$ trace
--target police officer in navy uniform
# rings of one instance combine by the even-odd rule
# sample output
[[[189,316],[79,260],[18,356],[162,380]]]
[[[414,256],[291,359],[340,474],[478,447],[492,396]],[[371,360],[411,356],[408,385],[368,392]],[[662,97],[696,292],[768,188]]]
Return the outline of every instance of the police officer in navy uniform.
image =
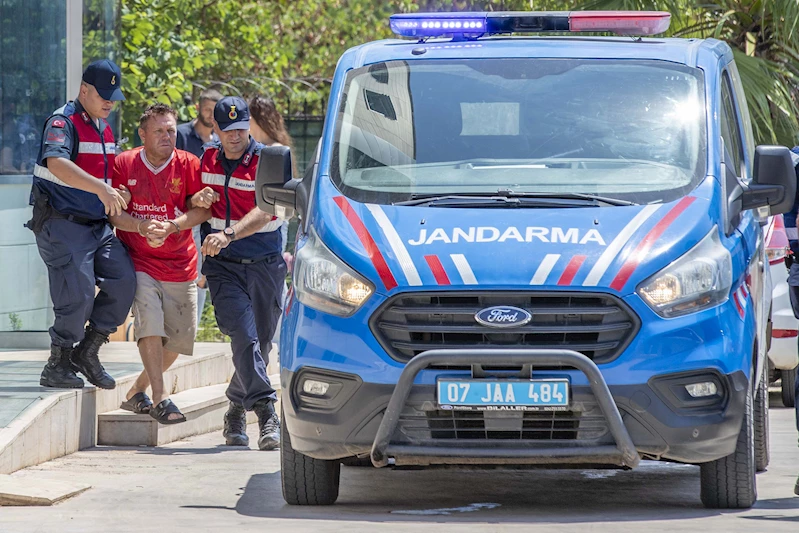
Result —
[[[116,147],[113,134],[107,120],[116,101],[125,100],[120,88],[122,79],[119,67],[110,60],[100,60],[89,65],[84,72],[78,97],[53,113],[45,125],[39,155],[35,166],[31,198],[33,217],[26,225],[34,232],[39,252],[47,267],[55,320],[49,331],[51,339],[51,355],[41,375],[40,384],[45,387],[80,388],[84,383],[75,373],[80,371],[92,384],[105,389],[113,389],[116,383],[99,362],[99,348],[125,319],[130,309],[135,291],[135,273],[131,259],[108,223],[108,215],[119,215],[128,206],[124,194],[110,186]],[[95,297],[95,285],[100,288]]]
[[[206,257],[202,270],[207,279],[218,325],[222,333],[230,336],[235,370],[227,391],[229,409],[225,416],[223,433],[227,444],[247,446],[249,442],[246,432],[246,410],[254,410],[259,422],[259,449],[268,450],[278,448],[280,423],[273,405],[277,397],[266,372],[271,342],[281,310],[280,299],[287,268],[281,253],[281,221],[266,214],[256,207],[254,184],[259,155],[263,146],[249,136],[249,111],[246,101],[237,97],[227,97],[217,102],[214,110],[215,130],[220,142],[206,148],[201,162],[202,182],[219,194],[219,200],[210,205],[211,219],[202,226],[202,252]]]

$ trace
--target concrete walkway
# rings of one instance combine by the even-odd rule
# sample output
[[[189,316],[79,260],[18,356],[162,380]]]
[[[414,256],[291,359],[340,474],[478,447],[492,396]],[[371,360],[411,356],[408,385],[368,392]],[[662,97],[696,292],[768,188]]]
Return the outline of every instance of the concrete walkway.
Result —
[[[8,427],[27,410],[35,407],[37,403],[55,395],[63,393],[66,389],[55,389],[40,387],[39,380],[42,369],[49,356],[49,350],[25,350],[23,351],[0,351],[0,429]],[[104,345],[101,350],[101,361],[108,372],[116,379],[142,371],[142,366],[137,347],[134,342],[115,342]],[[230,349],[225,343],[198,343],[195,347],[195,354],[200,357]],[[179,356],[178,364],[191,359],[187,356]]]
[[[471,471],[467,470],[398,471],[386,469],[342,467],[340,501],[332,507],[289,507],[282,500],[280,478],[280,453],[226,447],[219,431],[156,448],[94,448],[12,474],[11,478],[47,481],[77,481],[92,485],[91,489],[52,507],[0,508],[0,530],[4,533],[59,533],[222,532],[364,532],[383,531],[419,533],[461,531],[473,533],[508,531],[640,533],[645,532],[727,533],[794,532],[799,522],[799,499],[792,492],[799,466],[793,410],[777,407],[778,396],[772,396],[771,437],[772,460],[767,472],[758,475],[759,501],[751,511],[722,511],[704,509],[699,500],[699,467],[647,461],[634,471],[596,470]],[[251,424],[249,434],[253,444],[258,430]]]
[[[0,428],[7,427],[26,410],[48,397],[61,393],[64,390],[39,387],[39,380],[42,369],[50,353],[42,350],[27,350],[25,351],[0,351]],[[136,348],[129,343],[110,343],[102,349],[104,367],[116,379],[128,374],[141,371],[142,367]]]
[[[97,441],[97,416],[117,409],[142,367],[136,344],[131,342],[114,342],[101,347],[101,361],[118,382],[114,390],[102,390],[88,384],[83,389],[51,389],[38,386],[40,373],[49,355],[48,350],[0,351],[0,474],[6,474],[96,445]],[[194,356],[180,356],[164,377],[166,385],[173,394],[197,388],[227,383],[233,373],[229,343],[197,343]]]

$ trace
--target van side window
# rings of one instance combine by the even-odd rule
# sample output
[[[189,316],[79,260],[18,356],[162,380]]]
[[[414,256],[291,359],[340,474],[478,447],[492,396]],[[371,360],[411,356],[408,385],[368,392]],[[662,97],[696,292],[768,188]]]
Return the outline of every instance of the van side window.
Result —
[[[744,104],[747,102],[746,95],[743,88],[740,75],[735,62],[731,62],[727,67],[727,71],[731,80],[735,98],[738,103],[738,108],[741,119],[741,128],[745,140],[744,145],[744,152],[748,154],[749,159],[747,169],[747,178],[751,178],[751,170],[752,160],[755,150],[755,143],[752,128],[751,118],[748,106]]]
[[[731,81],[726,70],[723,74],[721,90],[722,105],[721,112],[721,133],[725,146],[727,154],[733,158],[728,164],[738,177],[742,176],[744,159],[740,126],[738,121],[732,94],[733,94]]]

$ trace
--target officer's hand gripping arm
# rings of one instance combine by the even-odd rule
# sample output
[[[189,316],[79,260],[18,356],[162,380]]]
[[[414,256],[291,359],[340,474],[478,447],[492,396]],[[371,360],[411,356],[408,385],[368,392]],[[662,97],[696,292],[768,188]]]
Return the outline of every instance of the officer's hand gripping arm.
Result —
[[[127,208],[127,203],[118,191],[103,181],[92,176],[68,159],[52,157],[46,159],[48,168],[53,175],[68,185],[84,191],[96,194],[104,205],[106,215],[117,216]]]
[[[190,203],[191,207],[197,207],[206,209],[210,208],[211,204],[219,200],[220,198],[219,194],[214,191],[211,187],[205,187],[191,197]]]
[[[131,200],[132,196],[130,191],[129,190],[125,185],[120,185],[120,187],[116,189],[127,204],[129,204]]]

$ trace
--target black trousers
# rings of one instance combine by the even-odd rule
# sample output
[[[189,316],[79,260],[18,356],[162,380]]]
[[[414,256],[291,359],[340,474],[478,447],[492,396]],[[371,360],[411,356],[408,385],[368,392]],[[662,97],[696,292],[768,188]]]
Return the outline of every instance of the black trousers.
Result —
[[[38,250],[48,269],[49,286],[55,317],[54,325],[49,330],[53,346],[71,347],[83,339],[86,320],[98,331],[107,334],[113,333],[124,321],[130,310],[136,290],[135,270],[128,254],[107,223],[84,225],[60,218],[51,218],[44,223],[40,232],[36,234]],[[101,290],[95,295],[95,286]]]
[[[271,343],[281,312],[281,302],[282,290],[287,268],[281,256],[277,254],[268,260],[246,265],[233,263],[210,257],[206,258],[202,270],[207,279],[218,326],[222,334],[230,335],[235,373],[226,392],[228,399],[250,411],[255,403],[264,399],[276,400],[277,396],[267,374],[267,366]]]

